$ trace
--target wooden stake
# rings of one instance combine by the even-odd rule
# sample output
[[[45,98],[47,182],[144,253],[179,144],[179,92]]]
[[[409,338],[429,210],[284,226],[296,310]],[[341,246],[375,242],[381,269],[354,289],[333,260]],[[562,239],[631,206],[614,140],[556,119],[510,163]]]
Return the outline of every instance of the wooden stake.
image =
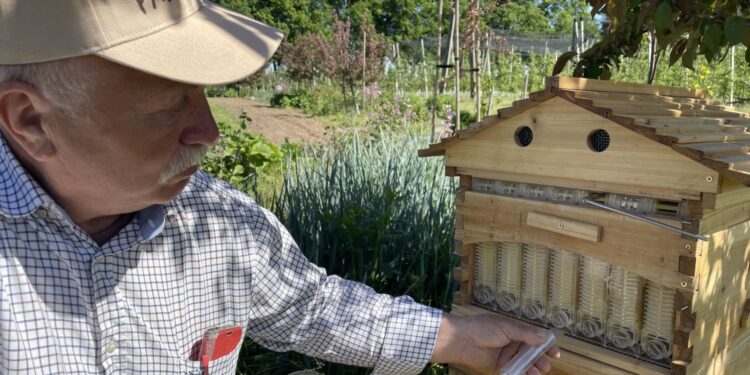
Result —
[[[363,82],[362,83],[362,106],[363,112],[366,108],[366,94],[365,96],[366,88],[366,58],[367,42],[367,38],[366,31],[363,31],[363,53],[362,64],[363,68],[362,77]]]
[[[422,37],[420,40],[421,48],[422,64],[422,73],[424,84],[424,96],[426,97],[428,94],[428,81],[426,69],[426,62],[425,51],[424,40]]]
[[[434,79],[433,92],[431,130],[430,143],[434,142],[435,138],[435,133],[437,102],[438,85],[440,69],[438,65],[442,63],[441,53],[442,41],[443,0],[439,0],[438,28],[438,40],[436,57],[435,64],[435,75]]]
[[[454,58],[455,88],[455,111],[456,125],[455,130],[457,131],[461,129],[460,108],[460,101],[459,97],[460,91],[460,0],[455,0],[454,20],[454,35],[455,39]]]

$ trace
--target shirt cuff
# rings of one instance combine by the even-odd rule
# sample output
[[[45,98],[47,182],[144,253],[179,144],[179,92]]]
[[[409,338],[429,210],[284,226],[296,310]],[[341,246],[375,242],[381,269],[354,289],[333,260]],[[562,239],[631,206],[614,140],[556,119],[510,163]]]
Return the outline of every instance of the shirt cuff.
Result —
[[[428,363],[434,349],[443,311],[417,303],[407,295],[394,299],[391,310],[390,317],[386,330],[385,338],[381,353],[375,365],[373,375],[401,374],[419,374]]]

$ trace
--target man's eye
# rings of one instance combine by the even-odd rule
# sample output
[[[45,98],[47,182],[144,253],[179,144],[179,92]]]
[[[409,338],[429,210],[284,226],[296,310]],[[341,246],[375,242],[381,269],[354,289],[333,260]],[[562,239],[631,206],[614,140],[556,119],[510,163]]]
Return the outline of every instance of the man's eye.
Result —
[[[183,97],[183,99],[176,105],[166,110],[159,112],[155,114],[155,120],[158,122],[172,122],[176,120],[176,119],[181,113],[185,107],[187,101],[187,97]]]

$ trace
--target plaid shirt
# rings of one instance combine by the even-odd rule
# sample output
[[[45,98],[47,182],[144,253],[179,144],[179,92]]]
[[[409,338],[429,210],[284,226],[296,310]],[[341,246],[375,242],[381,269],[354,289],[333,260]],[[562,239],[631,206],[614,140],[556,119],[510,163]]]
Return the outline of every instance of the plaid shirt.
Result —
[[[254,341],[275,351],[296,351],[327,360],[374,368],[378,374],[417,373],[425,366],[432,353],[442,312],[416,303],[411,298],[380,295],[365,285],[328,275],[305,258],[279,220],[242,193],[206,175],[197,173],[183,192],[171,202],[142,210],[117,236],[101,247],[91,240],[22,168],[0,135],[0,374],[184,374],[199,373],[199,362],[190,359],[191,350],[209,327],[238,325]],[[235,374],[240,345],[228,355],[210,363],[210,374]]]

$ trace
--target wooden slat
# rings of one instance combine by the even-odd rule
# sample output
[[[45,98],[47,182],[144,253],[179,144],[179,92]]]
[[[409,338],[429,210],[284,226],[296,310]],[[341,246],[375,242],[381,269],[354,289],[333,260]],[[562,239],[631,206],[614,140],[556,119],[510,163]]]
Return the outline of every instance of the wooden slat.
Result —
[[[681,117],[667,116],[655,116],[635,115],[631,116],[636,122],[647,124],[681,124],[686,122],[686,118]],[[691,123],[704,124],[721,124],[726,123],[720,118],[697,117],[688,119]]]
[[[710,158],[719,162],[725,163],[731,168],[739,168],[746,167],[750,166],[750,155],[746,154],[738,154],[734,155],[730,155],[719,157]]]
[[[712,133],[701,133],[680,135],[682,134],[671,135],[670,137],[674,139],[674,142],[680,144],[706,142],[719,142],[742,141],[750,140],[750,133],[737,133],[717,132]]]
[[[745,154],[750,153],[750,141],[740,141],[736,142],[715,142],[693,143],[683,146],[689,149],[694,150],[699,153],[701,157],[717,157],[734,154]]]
[[[679,234],[621,215],[602,210],[505,197],[467,191],[464,203],[457,204],[457,213],[464,215],[464,239],[467,244],[488,241],[499,241],[533,243],[552,247],[557,246],[622,267],[629,271],[660,284],[678,289],[692,289],[692,277],[679,273],[680,256],[694,256],[697,241],[693,239],[682,239]],[[544,212],[551,215],[576,221],[594,222],[602,226],[601,241],[597,243],[582,240],[525,225],[527,212]],[[672,225],[679,225],[676,221],[664,221]]]
[[[586,223],[579,221],[563,218],[532,211],[527,213],[526,220],[526,225],[536,228],[545,230],[564,235],[592,242],[599,242],[601,235],[601,227],[598,225]]]
[[[616,108],[633,109],[666,109],[679,110],[688,108],[693,109],[690,107],[686,107],[681,104],[670,101],[654,101],[652,96],[650,97],[645,97],[641,100],[629,100],[625,101],[621,100],[593,99],[594,105],[602,107],[616,109]]]
[[[726,133],[727,134],[734,134],[746,132],[746,128],[741,126],[708,125],[694,125],[684,124],[682,125],[642,125],[645,127],[651,128],[655,130],[658,135],[699,135],[711,132],[718,134]],[[749,135],[750,133],[744,133]]]
[[[665,96],[702,98],[704,95],[702,90],[679,87],[673,87],[609,81],[557,76],[546,80],[548,86],[560,89],[582,90],[593,91],[618,92],[623,92],[637,94],[664,95]]]

